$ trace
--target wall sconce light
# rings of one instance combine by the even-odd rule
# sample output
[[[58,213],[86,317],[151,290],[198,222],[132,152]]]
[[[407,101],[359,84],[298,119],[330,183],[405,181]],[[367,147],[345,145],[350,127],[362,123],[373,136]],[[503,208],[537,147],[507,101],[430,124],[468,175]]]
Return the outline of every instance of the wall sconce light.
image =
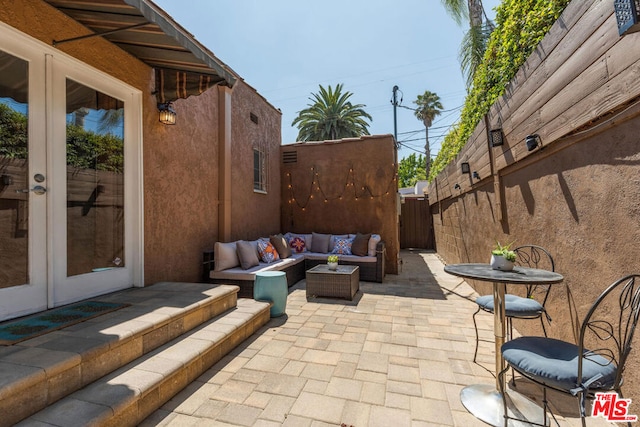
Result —
[[[159,121],[164,124],[169,125],[175,125],[176,121],[176,113],[172,106],[173,105],[169,102],[165,103],[159,103],[157,107],[159,111]]]
[[[496,128],[498,129],[494,129],[490,130],[490,136],[491,146],[493,147],[500,146],[504,144],[504,138],[503,133],[501,128]]]
[[[614,0],[614,7],[619,33],[620,36],[630,33],[640,31],[640,10],[637,0]]]
[[[538,134],[527,135],[525,140],[526,142],[528,152],[529,151],[533,151],[537,146],[538,148],[539,142],[541,146],[541,143],[540,138]]]
[[[472,176],[474,176],[472,177],[479,180],[481,179],[479,173],[476,171],[474,171]]]
[[[457,182],[454,186],[454,189],[460,190],[461,188],[461,187]]]
[[[461,163],[461,172],[464,174],[469,174],[470,172],[470,166],[468,162],[465,162]]]
[[[11,176],[6,174],[2,174],[4,175],[1,175],[1,181],[0,181],[3,186],[8,186],[13,184],[13,180]]]

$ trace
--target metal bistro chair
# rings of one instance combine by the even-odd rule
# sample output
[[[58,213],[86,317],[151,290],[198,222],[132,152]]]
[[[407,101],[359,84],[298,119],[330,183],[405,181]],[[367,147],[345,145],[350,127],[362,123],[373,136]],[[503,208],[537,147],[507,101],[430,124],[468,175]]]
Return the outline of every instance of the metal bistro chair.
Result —
[[[549,322],[551,318],[545,310],[545,306],[549,293],[551,285],[546,284],[530,284],[525,286],[517,285],[525,290],[525,297],[505,293],[505,312],[509,334],[508,339],[512,337],[513,328],[512,319],[540,319],[544,335],[546,336],[546,329],[543,320],[543,313]],[[555,271],[555,265],[552,255],[545,249],[536,245],[524,245],[513,249],[517,256],[515,264],[528,267]],[[478,297],[475,302],[479,307],[472,317],[476,335],[476,344],[473,361],[476,362],[479,342],[479,333],[476,320],[476,316],[481,310],[493,314],[494,310],[494,300],[492,294]]]
[[[631,344],[640,313],[640,275],[636,274],[621,278],[608,287],[593,304],[580,325],[577,345],[556,339],[543,337],[521,337],[505,343],[501,348],[502,354],[507,364],[505,369],[499,373],[501,381],[510,366],[523,376],[543,386],[543,424],[547,425],[547,411],[557,421],[549,410],[546,394],[547,387],[576,396],[578,400],[582,426],[586,426],[585,401],[596,393],[616,391],[622,399],[621,389],[624,366],[631,350]],[[502,392],[505,410],[505,427],[511,417],[506,413],[507,397],[503,388]]]

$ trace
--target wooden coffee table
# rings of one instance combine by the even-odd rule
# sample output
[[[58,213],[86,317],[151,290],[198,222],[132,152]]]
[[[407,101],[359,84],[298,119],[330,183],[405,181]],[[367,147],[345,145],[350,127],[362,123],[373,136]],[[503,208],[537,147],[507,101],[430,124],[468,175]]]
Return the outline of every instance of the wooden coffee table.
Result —
[[[306,271],[306,297],[315,296],[345,298],[352,301],[359,288],[359,266],[339,265],[337,270],[330,270],[326,264],[320,264]]]

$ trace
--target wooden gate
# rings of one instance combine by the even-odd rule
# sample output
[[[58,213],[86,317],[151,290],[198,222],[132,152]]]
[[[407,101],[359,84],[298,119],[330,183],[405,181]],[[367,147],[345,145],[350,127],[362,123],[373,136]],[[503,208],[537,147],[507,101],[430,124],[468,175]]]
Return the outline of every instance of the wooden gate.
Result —
[[[432,218],[428,199],[424,197],[418,198],[405,198],[401,206],[400,229],[400,247],[403,248],[435,249]]]

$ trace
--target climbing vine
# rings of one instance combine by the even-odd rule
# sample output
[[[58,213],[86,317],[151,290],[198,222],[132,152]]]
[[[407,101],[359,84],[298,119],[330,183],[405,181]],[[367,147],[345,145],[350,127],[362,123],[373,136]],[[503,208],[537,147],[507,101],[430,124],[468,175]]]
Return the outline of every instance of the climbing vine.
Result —
[[[476,71],[471,88],[468,93],[461,114],[460,120],[444,138],[441,150],[433,161],[429,177],[430,182],[451,162],[460,151],[491,106],[504,92],[509,82],[558,18],[570,0],[503,0],[496,10],[496,27],[491,36],[483,61]]]

